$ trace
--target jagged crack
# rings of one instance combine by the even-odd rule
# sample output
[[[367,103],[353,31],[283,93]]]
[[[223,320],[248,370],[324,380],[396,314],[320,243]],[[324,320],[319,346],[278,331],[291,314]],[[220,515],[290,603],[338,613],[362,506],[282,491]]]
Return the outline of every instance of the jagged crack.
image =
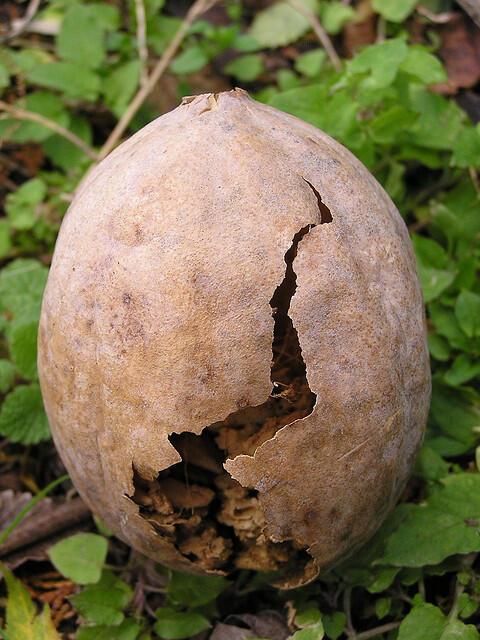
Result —
[[[289,315],[290,304],[297,287],[297,278],[293,266],[301,241],[319,221],[305,226],[296,233],[284,257],[286,266],[284,278],[277,287],[270,301],[274,322],[271,370],[272,391],[266,401],[259,405],[246,407],[232,413],[224,420],[208,426],[198,436],[189,432],[171,435],[169,439],[182,458],[181,462],[160,473],[154,483],[143,479],[138,473],[134,474],[135,495],[131,497],[140,507],[140,512],[162,536],[170,540],[182,554],[205,569],[225,570],[229,571],[235,568],[288,572],[308,565],[311,559],[305,550],[293,541],[274,543],[264,533],[265,521],[256,491],[242,486],[227,473],[223,466],[225,460],[243,454],[252,456],[263,443],[272,438],[279,429],[309,415],[315,406],[316,396],[310,389],[297,332]],[[324,206],[319,195],[320,224],[327,221],[320,205]]]

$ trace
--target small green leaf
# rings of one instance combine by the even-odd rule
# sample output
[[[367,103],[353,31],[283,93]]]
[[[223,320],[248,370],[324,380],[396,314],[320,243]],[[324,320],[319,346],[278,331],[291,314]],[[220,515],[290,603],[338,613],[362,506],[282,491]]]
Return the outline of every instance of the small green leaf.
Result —
[[[373,6],[374,10],[386,19],[390,21],[399,23],[404,21],[413,10],[417,4],[418,0],[373,0]]]
[[[52,93],[45,91],[33,91],[23,100],[17,101],[16,106],[30,112],[36,113],[62,126],[67,127],[69,120],[69,116],[60,97]],[[37,123],[26,121],[19,121],[8,117],[7,119],[0,121],[0,135],[15,142],[42,142],[50,137],[54,134],[51,129]]]
[[[326,59],[326,52],[322,49],[316,49],[299,55],[295,62],[295,67],[296,71],[309,78],[314,77],[318,75]]]
[[[324,28],[329,34],[336,35],[341,31],[344,25],[355,17],[355,10],[351,7],[339,1],[335,1],[327,3],[321,3],[321,21]]]
[[[47,191],[47,187],[44,181],[39,178],[33,178],[23,184],[15,191],[7,196],[5,206],[6,212],[13,228],[20,230],[32,229],[38,217],[38,205],[42,202],[46,195]]]
[[[375,612],[378,619],[381,620],[388,615],[390,611],[392,603],[392,599],[388,597],[380,598],[375,602]]]
[[[6,437],[12,442],[20,442],[24,444],[34,444],[50,438],[50,432],[48,422],[44,410],[39,385],[34,383],[27,386],[22,385],[17,387],[6,396],[0,411],[0,434]]]
[[[202,48],[198,46],[191,46],[178,55],[172,62],[170,66],[172,72],[179,75],[182,75],[196,72],[203,68],[208,62],[208,58]]]
[[[105,97],[105,103],[117,117],[120,117],[128,104],[138,85],[140,74],[140,63],[136,60],[132,60],[118,67],[110,73],[103,85],[102,90]]]
[[[79,584],[86,584],[97,583],[100,579],[103,566],[107,555],[108,543],[106,539],[96,534],[90,533],[80,533],[74,535],[59,542],[51,547],[48,552],[50,559],[58,571],[68,578]]]
[[[472,359],[468,354],[463,353],[455,358],[451,367],[444,375],[444,379],[447,384],[454,386],[458,386],[467,382],[480,374],[480,362],[476,359]]]
[[[0,258],[4,258],[8,255],[10,251],[12,246],[11,233],[11,227],[9,221],[4,219],[0,219]]]
[[[3,88],[8,87],[10,83],[10,78],[9,80],[10,75],[8,70],[6,66],[0,63],[0,89]]]
[[[211,627],[208,619],[201,614],[191,611],[180,612],[167,607],[162,607],[156,611],[157,621],[154,626],[155,631],[162,640],[180,640],[189,638]]]
[[[131,619],[125,619],[119,626],[111,626],[100,625],[80,627],[76,635],[76,640],[136,640],[141,632],[141,626],[135,620]]]
[[[295,632],[291,637],[291,640],[322,640],[324,637],[324,630],[322,622],[317,623]]]
[[[477,294],[470,291],[462,291],[457,299],[455,307],[455,314],[462,330],[469,337],[480,337],[480,295]]]
[[[434,490],[424,505],[413,505],[407,516],[387,540],[385,551],[381,563],[395,566],[410,567],[418,567],[437,564],[452,554],[476,552],[480,551],[480,474],[462,473],[455,475],[450,475],[442,480],[442,486]]]
[[[398,640],[441,640],[478,640],[480,636],[478,632],[473,625],[465,625],[457,619],[450,620],[444,615],[440,609],[433,605],[428,603],[422,603],[413,607],[409,614],[403,620],[399,629]]]
[[[237,58],[224,67],[224,71],[229,75],[231,75],[243,82],[250,82],[256,79],[263,71],[264,67],[262,58],[260,55],[252,54],[248,54]]]
[[[415,467],[416,473],[429,480],[440,480],[448,474],[449,469],[449,465],[439,454],[429,447],[424,444],[417,458]]]
[[[127,606],[132,596],[132,590],[127,584],[118,578],[111,571],[104,571],[99,582],[91,586],[88,586],[78,594],[70,598],[76,609],[86,620],[95,624],[108,626],[121,624],[124,619],[123,609]]]
[[[439,59],[427,51],[424,47],[416,46],[410,46],[408,52],[407,56],[400,66],[401,70],[419,79],[426,84],[431,84],[443,82],[447,79],[445,71]]]
[[[229,583],[225,578],[214,576],[198,576],[172,571],[167,593],[170,601],[175,604],[195,607],[204,605],[215,600],[219,594],[227,588]]]
[[[8,360],[4,359],[0,359],[0,393],[4,394],[10,389],[13,384],[15,377],[15,366]]]
[[[342,612],[337,611],[331,614],[327,614],[323,615],[322,620],[326,636],[331,640],[337,640],[342,634],[345,628],[347,621],[346,615]]]
[[[19,321],[23,323],[33,320],[38,321],[43,292],[46,282],[48,271],[38,260],[21,258],[11,262],[0,271],[0,309],[12,315],[15,321]]]
[[[29,380],[35,380],[37,377],[37,368],[36,364],[37,356],[37,341],[38,325],[36,321],[24,324],[19,323],[14,325],[8,335],[8,341],[10,353],[17,370],[24,379]]]
[[[477,124],[477,127],[467,127],[462,130],[453,145],[453,153],[451,163],[453,166],[465,168],[468,167],[480,167],[480,128]]]
[[[287,45],[295,41],[310,29],[310,25],[308,19],[285,2],[278,2],[261,11],[257,12],[249,31],[250,35],[264,48],[274,48]],[[317,5],[316,0],[301,0],[307,9],[315,11]]]
[[[72,4],[66,11],[57,40],[57,52],[65,61],[91,68],[97,68],[103,61],[105,53],[103,28],[97,17],[91,12],[90,7],[79,4]]]
[[[100,79],[98,75],[81,64],[77,64],[66,62],[49,62],[49,63],[38,65],[28,72],[27,77],[31,83],[62,91],[66,97],[93,101],[97,98],[100,88]]]
[[[400,67],[408,55],[408,48],[405,42],[401,38],[387,40],[384,42],[365,47],[349,64],[348,68],[349,72],[354,74],[365,73],[369,74],[366,85],[375,88],[382,88],[391,85],[394,81]]]

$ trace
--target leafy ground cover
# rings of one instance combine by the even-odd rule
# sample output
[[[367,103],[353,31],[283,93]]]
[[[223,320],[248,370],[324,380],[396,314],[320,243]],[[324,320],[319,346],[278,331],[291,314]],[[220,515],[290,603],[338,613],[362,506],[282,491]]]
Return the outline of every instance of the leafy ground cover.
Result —
[[[111,132],[180,30],[191,3],[159,0],[48,0],[27,5],[7,0],[0,7],[3,34],[0,49],[0,196],[4,213],[0,218],[0,551],[1,567],[0,636],[9,640],[73,638],[80,640],[195,639],[200,640],[318,640],[322,639],[474,640],[480,637],[480,587],[478,554],[480,550],[480,395],[480,285],[478,279],[480,256],[480,124],[480,29],[460,6],[447,0],[393,0],[258,2],[232,0],[214,3],[206,12],[192,18],[167,69],[131,120],[125,136],[176,105],[182,95],[243,86],[257,99],[293,114],[325,130],[361,158],[394,199],[411,232],[426,304],[433,378],[432,406],[425,440],[413,476],[398,506],[375,537],[356,557],[302,589],[286,592],[274,590],[263,575],[242,571],[228,579],[185,576],[152,564],[112,537],[75,494],[53,447],[40,393],[36,368],[36,336],[41,298],[58,229],[79,180],[108,147]]]

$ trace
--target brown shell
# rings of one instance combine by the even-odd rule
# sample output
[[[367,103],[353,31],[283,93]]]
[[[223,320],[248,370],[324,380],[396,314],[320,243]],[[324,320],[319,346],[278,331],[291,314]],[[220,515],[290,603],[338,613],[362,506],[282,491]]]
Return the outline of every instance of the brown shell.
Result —
[[[198,573],[213,569],[193,560],[142,516],[134,499],[133,468],[144,482],[154,482],[160,472],[182,461],[179,453],[167,437],[173,433],[197,433],[245,407],[261,405],[271,396],[272,333],[274,324],[270,300],[285,275],[286,255],[297,237],[296,287],[288,312],[296,330],[315,406],[308,416],[283,426],[256,448],[254,455],[240,455],[226,461],[226,470],[245,487],[255,488],[265,521],[264,534],[268,541],[290,540],[295,549],[306,548],[315,561],[299,584],[352,552],[373,534],[397,499],[408,476],[422,438],[430,397],[430,381],[421,293],[407,230],[390,198],[360,162],[329,136],[296,118],[251,100],[242,90],[187,98],[177,109],[157,119],[125,142],[88,175],[79,190],[62,225],[44,298],[39,337],[39,371],[45,405],[57,448],[82,497],[119,537],[152,558],[174,568]]]

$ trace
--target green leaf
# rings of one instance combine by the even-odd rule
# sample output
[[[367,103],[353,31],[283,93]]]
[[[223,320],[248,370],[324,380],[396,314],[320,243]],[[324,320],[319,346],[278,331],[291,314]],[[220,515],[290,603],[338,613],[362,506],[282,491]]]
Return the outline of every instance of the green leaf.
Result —
[[[472,429],[480,425],[480,413],[478,409],[463,400],[461,396],[453,392],[449,389],[435,382],[433,386],[433,391],[431,405],[431,413],[434,423],[439,426],[442,431],[449,436],[465,444],[470,448],[474,445],[476,439]]]
[[[117,117],[120,117],[127,106],[138,85],[140,74],[140,62],[136,60],[132,60],[118,67],[113,71],[109,75],[103,84],[102,91],[105,97],[105,103]]]
[[[398,640],[441,640],[478,640],[480,636],[473,625],[466,625],[458,620],[450,620],[444,615],[440,609],[433,605],[428,603],[421,603],[413,608],[403,620],[400,626],[399,631]]]
[[[452,554],[476,552],[480,551],[480,474],[463,473],[448,476],[442,480],[442,486],[433,490],[425,504],[412,506],[407,516],[387,540],[384,554],[380,563],[396,566],[409,567],[418,567],[437,564]]]
[[[9,348],[12,360],[21,376],[27,380],[35,380],[37,377],[37,368],[36,364],[37,354],[37,342],[38,324],[36,321],[24,324],[19,323],[14,325],[8,335],[8,340]]]
[[[387,616],[391,609],[392,603],[392,599],[389,597],[385,597],[383,598],[379,598],[375,603],[375,612],[378,619],[380,620]]]
[[[317,623],[295,632],[291,637],[291,640],[322,640],[324,637],[324,629],[321,621]]]
[[[214,576],[198,576],[172,571],[167,591],[169,599],[172,603],[194,607],[201,606],[213,601],[217,598],[218,595],[228,587],[229,583],[225,578]]]
[[[6,396],[0,411],[0,434],[6,437],[12,442],[20,442],[24,444],[34,444],[50,438],[50,432],[47,418],[45,414],[39,385],[34,383],[27,386],[22,385],[17,387]]]
[[[309,78],[314,77],[318,75],[326,59],[326,52],[322,49],[314,49],[298,56],[298,57],[295,61],[295,67],[296,71]]]
[[[181,640],[197,634],[209,628],[211,623],[202,614],[191,611],[180,612],[167,607],[162,607],[156,611],[157,621],[154,626],[155,631],[162,640]]]
[[[0,310],[12,315],[14,320],[25,323],[31,320],[38,320],[43,292],[47,280],[48,270],[37,260],[21,258],[11,262],[0,271]]]
[[[443,82],[447,79],[445,71],[439,59],[427,51],[424,47],[418,46],[409,47],[407,56],[400,66],[401,70],[419,79],[426,84],[431,84]]]
[[[322,3],[321,5],[321,14],[320,14],[322,25],[329,34],[336,35],[341,31],[344,25],[355,17],[355,10],[351,7],[339,1],[335,1],[327,3]]]
[[[480,128],[477,124],[477,127],[465,127],[460,133],[453,145],[453,153],[451,163],[453,166],[465,168],[468,167],[480,167]]]
[[[68,578],[79,584],[86,584],[97,583],[100,579],[103,566],[107,555],[108,543],[106,539],[96,534],[90,533],[80,533],[74,535],[59,542],[51,547],[48,552],[50,559],[58,571]]]
[[[448,288],[455,278],[455,272],[448,270],[449,262],[447,255],[443,248],[432,239],[419,236],[413,236],[412,241],[416,255],[420,280],[424,296],[426,303],[438,297],[444,290]]]
[[[12,246],[11,233],[11,227],[9,221],[4,219],[0,219],[0,258],[4,258],[8,255],[10,251]]]
[[[121,624],[124,619],[123,609],[127,606],[132,596],[132,590],[127,584],[118,578],[111,571],[104,571],[100,580],[97,584],[91,586],[87,586],[82,592],[70,598],[76,609],[86,620],[95,624],[108,626]]]
[[[391,85],[395,79],[401,65],[407,57],[408,53],[408,48],[405,42],[401,39],[391,39],[378,44],[371,45],[364,48],[348,65],[348,70],[350,74],[368,73],[369,75],[365,82],[367,87],[378,88],[382,88]]]
[[[454,386],[459,386],[470,380],[480,374],[480,363],[477,359],[473,360],[471,357],[464,353],[463,353],[456,357],[451,367],[444,375],[444,379],[447,384]]]
[[[148,42],[154,50],[156,54],[160,55],[162,54],[177,31],[181,23],[180,19],[167,16],[161,15],[154,17],[148,21]]]
[[[57,37],[57,54],[66,61],[86,67],[95,69],[101,64],[105,56],[104,33],[102,26],[97,17],[91,12],[90,7],[79,4],[72,4],[67,10]]]
[[[449,464],[435,451],[426,445],[424,445],[420,451],[419,455],[417,456],[415,468],[416,472],[423,477],[429,480],[440,480],[448,474],[449,468]]]
[[[337,611],[331,614],[327,614],[323,615],[322,620],[326,636],[331,640],[337,640],[342,634],[345,628],[347,621],[346,615],[342,612]]]
[[[470,291],[462,291],[457,299],[455,307],[455,315],[463,332],[469,337],[480,337],[480,295],[477,294]]]
[[[135,620],[131,619],[125,619],[119,626],[107,626],[103,625],[95,626],[81,627],[76,634],[76,640],[136,640],[141,630],[141,626]]]
[[[52,622],[48,605],[45,606],[42,612],[39,616],[27,590],[20,581],[16,579],[10,571],[2,564],[0,564],[0,571],[3,575],[7,586],[8,596],[6,607],[6,636],[7,640],[61,640]]]
[[[250,82],[254,80],[262,73],[264,69],[262,57],[260,55],[252,54],[241,56],[235,59],[224,67],[224,71],[229,75],[231,75],[243,82]]]
[[[15,366],[8,360],[4,359],[0,359],[0,393],[4,394],[10,389],[13,384],[15,377]]]
[[[10,75],[8,70],[6,66],[0,63],[0,89],[3,88],[8,87],[10,83]]]
[[[309,20],[285,2],[278,2],[262,11],[257,12],[249,31],[250,35],[264,48],[274,48],[287,45],[295,41],[307,32],[310,28]],[[315,11],[317,5],[316,0],[301,0],[307,9]]]
[[[66,171],[76,168],[85,158],[83,151],[62,136],[56,134],[49,137],[43,144],[44,151],[50,160],[57,166]],[[92,140],[92,131],[88,120],[76,115],[72,115],[69,124],[67,128],[91,146]]]
[[[93,101],[97,98],[100,88],[100,79],[98,75],[81,64],[77,64],[66,62],[49,62],[49,63],[38,65],[28,72],[27,79],[32,83],[47,87],[61,91],[69,98],[82,99],[88,101]]]
[[[45,198],[47,191],[47,187],[44,181],[39,178],[34,178],[22,184],[16,191],[7,195],[5,207],[6,212],[13,228],[19,230],[24,230],[31,229],[37,220],[38,214],[38,206]]]
[[[464,125],[465,115],[453,101],[449,101],[439,95],[433,93],[422,86],[412,83],[409,87],[410,100],[411,108],[419,113],[419,117],[410,129],[412,141],[417,145],[429,148],[448,150],[452,149]]]
[[[399,23],[404,21],[413,10],[417,4],[418,0],[373,0],[372,5],[375,11],[385,18],[387,20]]]
[[[170,66],[172,72],[179,75],[183,75],[193,73],[203,68],[208,62],[208,58],[204,50],[198,46],[191,46],[175,57]]]

